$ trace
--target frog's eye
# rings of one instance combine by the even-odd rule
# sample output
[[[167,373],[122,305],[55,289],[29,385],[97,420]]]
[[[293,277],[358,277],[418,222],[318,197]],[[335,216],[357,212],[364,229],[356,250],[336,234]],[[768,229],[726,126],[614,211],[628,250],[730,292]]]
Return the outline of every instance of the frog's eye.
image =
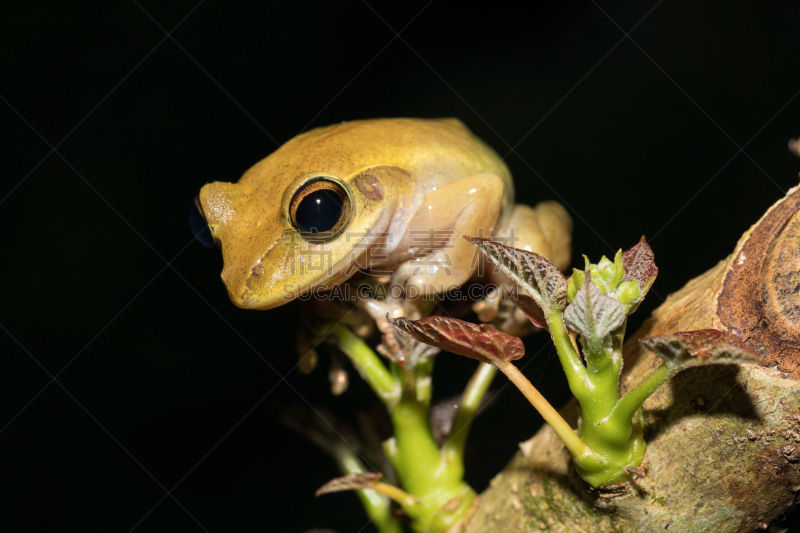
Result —
[[[199,197],[196,197],[193,203],[189,208],[189,222],[190,228],[197,241],[206,247],[211,247],[214,243],[210,228],[203,212]]]
[[[302,232],[314,234],[320,234],[316,238],[325,238],[335,235],[346,224],[350,211],[350,199],[348,194],[340,184],[332,180],[320,177],[306,183],[295,193],[290,205],[290,215],[293,226]]]

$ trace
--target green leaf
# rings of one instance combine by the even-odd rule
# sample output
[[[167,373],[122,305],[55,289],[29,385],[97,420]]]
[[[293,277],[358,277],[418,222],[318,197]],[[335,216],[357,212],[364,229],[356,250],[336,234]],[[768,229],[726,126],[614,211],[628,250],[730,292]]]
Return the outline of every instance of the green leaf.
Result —
[[[585,271],[575,269],[568,281],[567,296],[568,301],[572,302],[575,296],[582,286],[587,273],[591,274],[595,284],[601,292],[613,298],[622,303],[627,315],[634,312],[645,296],[657,275],[658,269],[654,262],[654,254],[643,236],[638,244],[626,251],[618,251],[615,255],[613,262],[604,256],[597,264],[591,264],[588,259],[584,256],[586,264]]]
[[[687,368],[707,364],[731,364],[753,362],[763,362],[764,360],[757,352],[745,345],[737,335],[732,332],[726,332],[714,329],[704,329],[642,338],[639,342],[644,348],[660,357],[665,363],[670,371],[670,375],[674,375]]]
[[[573,273],[568,280],[567,299],[571,303],[574,299],[577,292],[582,286],[584,282],[586,276],[586,272],[578,269],[573,269]],[[587,268],[588,271],[588,265]]]
[[[546,313],[563,310],[567,303],[567,284],[566,279],[556,266],[544,257],[532,252],[503,245],[488,239],[464,236],[468,241],[474,245],[516,283],[525,292],[531,296]]]
[[[593,282],[589,273],[582,287],[577,292],[573,301],[564,312],[564,319],[567,326],[572,330],[577,332],[589,340],[601,340],[624,323],[626,316],[623,306],[615,299],[604,294],[600,290]]]
[[[618,250],[613,262],[609,260],[606,256],[602,256],[600,261],[594,265],[590,265],[585,272],[591,273],[594,282],[603,293],[612,296],[618,285],[623,281],[625,273],[622,257],[622,250]]]
[[[488,324],[475,324],[450,317],[434,316],[418,320],[411,320],[401,317],[394,319],[387,316],[388,322],[398,330],[412,337],[418,341],[451,352],[497,366],[521,358],[524,354],[524,345],[520,339],[504,333]]]

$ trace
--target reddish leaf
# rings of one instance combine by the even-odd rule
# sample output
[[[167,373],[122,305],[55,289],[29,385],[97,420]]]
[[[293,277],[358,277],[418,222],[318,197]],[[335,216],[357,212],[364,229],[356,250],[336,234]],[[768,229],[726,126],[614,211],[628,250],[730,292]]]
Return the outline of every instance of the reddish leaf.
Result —
[[[418,342],[414,339],[399,333],[396,329],[391,329],[382,336],[382,342],[376,347],[376,351],[388,359],[399,364],[401,367],[407,365],[416,366],[421,359],[434,356],[440,351],[437,348]]]
[[[531,322],[535,326],[545,330],[549,331],[549,327],[544,316],[544,312],[540,306],[529,296],[519,291],[516,285],[512,289],[509,297],[515,303]]]
[[[763,358],[756,352],[744,344],[734,332],[726,332],[714,329],[699,330],[647,337],[639,340],[643,347],[659,356],[668,366],[673,375],[686,368],[703,364],[731,364],[749,362],[763,362]]]
[[[365,473],[355,473],[336,478],[328,482],[317,490],[315,494],[317,497],[324,494],[335,492],[372,488],[377,481],[383,476],[379,473],[363,472]]]
[[[449,317],[434,316],[418,320],[410,320],[400,317],[396,319],[386,316],[389,323],[400,331],[409,335],[419,341],[451,352],[494,365],[501,364],[521,358],[524,354],[524,345],[520,339],[504,333],[489,324],[476,324]]]
[[[544,257],[532,252],[503,245],[488,239],[464,236],[464,238],[474,245],[527,293],[544,309],[548,311],[562,311],[566,305],[567,285],[566,279],[556,266]]]
[[[654,255],[652,250],[646,241],[643,235],[638,243],[630,249],[623,252],[623,266],[625,270],[624,281],[638,280],[643,291],[648,286],[648,282],[657,276],[658,269],[654,261]]]

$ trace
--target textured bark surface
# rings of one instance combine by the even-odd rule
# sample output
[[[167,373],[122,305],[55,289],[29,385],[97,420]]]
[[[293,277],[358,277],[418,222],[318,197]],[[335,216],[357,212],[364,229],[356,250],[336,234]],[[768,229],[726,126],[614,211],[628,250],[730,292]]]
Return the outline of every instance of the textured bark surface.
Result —
[[[658,390],[644,403],[643,417],[648,449],[645,459],[646,477],[615,495],[588,489],[575,474],[566,448],[548,425],[542,428],[533,438],[520,445],[521,450],[493,481],[465,529],[466,533],[533,531],[780,531],[793,512],[800,489],[800,269],[800,190],[795,188],[744,235],[731,256],[669,297],[625,344],[625,366],[621,386],[624,393],[660,364],[659,358],[640,349],[638,339],[644,336],[696,329],[713,328],[738,331],[746,343],[767,358],[767,365],[711,366],[686,370]],[[575,428],[578,410],[573,400],[561,412]]]

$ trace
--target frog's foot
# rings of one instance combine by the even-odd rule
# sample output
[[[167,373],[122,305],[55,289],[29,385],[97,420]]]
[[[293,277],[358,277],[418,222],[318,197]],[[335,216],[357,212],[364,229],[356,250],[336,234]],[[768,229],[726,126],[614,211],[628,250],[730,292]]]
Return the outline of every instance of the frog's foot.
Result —
[[[349,386],[349,374],[345,367],[346,357],[341,352],[335,351],[331,353],[328,377],[331,387],[331,393],[335,396],[339,396],[346,392]]]
[[[532,207],[522,204],[515,204],[511,215],[492,237],[492,239],[505,245],[534,252],[545,257],[562,271],[568,269],[571,259],[572,230],[573,226],[571,217],[562,205],[554,201],[543,201]],[[498,285],[507,279],[499,278],[494,282]]]
[[[515,304],[515,293],[509,294],[505,288],[496,287],[488,293],[486,297],[474,303],[472,309],[477,315],[480,322],[490,323],[500,330],[508,334],[519,337],[525,336],[539,329],[533,325],[523,311]]]
[[[469,279],[480,262],[480,255],[476,248],[461,236],[491,235],[499,216],[505,189],[501,178],[493,174],[479,174],[450,183],[431,192],[425,198],[424,203],[429,209],[424,209],[412,220],[411,227],[416,228],[405,235],[402,244],[414,252],[412,261],[401,267],[405,278],[407,295],[416,296],[439,294],[463,284]]]
[[[390,281],[390,285],[395,286],[400,286],[405,287],[412,275],[416,267],[413,264],[415,260],[408,260],[400,264],[395,268]]]
[[[474,303],[471,310],[476,313],[480,321],[486,323],[494,321],[498,314],[500,307],[501,295],[500,288],[495,287],[482,299]]]
[[[422,297],[437,294],[442,294],[457,288],[469,278],[471,272],[455,265],[452,258],[447,250],[437,250],[429,255],[419,259],[410,261],[408,269],[410,273],[406,279],[406,298],[413,300]]]
[[[414,320],[422,318],[424,309],[420,309],[419,302],[410,300],[405,297],[398,297],[394,294],[394,290],[390,289],[387,293],[386,297],[382,299],[376,299],[372,298],[359,300],[357,303],[358,308],[362,310],[371,317],[378,329],[383,334],[395,330],[386,319],[387,315],[393,318],[404,317]]]
[[[565,270],[570,264],[572,222],[570,216],[561,205],[552,200],[538,203],[534,208],[521,204],[515,205],[511,215],[492,239],[506,245],[534,252],[547,258],[561,270]],[[516,288],[513,281],[488,262],[485,265],[488,278],[496,288],[483,300],[476,303],[472,310],[479,314],[480,321],[490,322],[502,331],[517,336],[524,336],[538,329],[530,321],[525,314],[516,304]]]
[[[514,302],[511,298],[499,298],[498,313],[491,323],[498,329],[510,335],[518,337],[524,337],[540,329],[533,324],[525,314]]]

